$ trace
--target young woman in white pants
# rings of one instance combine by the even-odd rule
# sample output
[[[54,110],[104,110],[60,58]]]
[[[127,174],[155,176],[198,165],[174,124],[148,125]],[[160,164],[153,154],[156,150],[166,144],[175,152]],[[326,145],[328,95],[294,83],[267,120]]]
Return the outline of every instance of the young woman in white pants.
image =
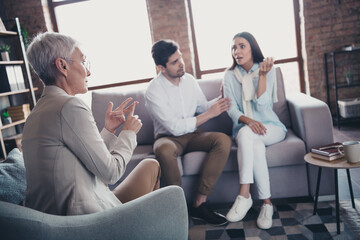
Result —
[[[285,137],[287,130],[273,110],[273,103],[277,101],[276,90],[276,77],[272,58],[264,58],[256,40],[249,32],[243,32],[235,35],[233,39],[232,53],[233,65],[225,72],[224,81],[224,95],[231,100],[231,105],[228,112],[233,121],[233,135],[238,146],[237,154],[239,169],[239,178],[240,188],[239,193],[232,207],[226,216],[228,221],[233,222],[241,221],[251,207],[253,202],[250,193],[250,184],[256,183],[256,188],[259,198],[263,200],[263,204],[257,222],[258,227],[262,229],[270,229],[272,225],[273,206],[270,199],[271,195],[268,169],[265,151],[265,147],[276,143],[282,141]]]

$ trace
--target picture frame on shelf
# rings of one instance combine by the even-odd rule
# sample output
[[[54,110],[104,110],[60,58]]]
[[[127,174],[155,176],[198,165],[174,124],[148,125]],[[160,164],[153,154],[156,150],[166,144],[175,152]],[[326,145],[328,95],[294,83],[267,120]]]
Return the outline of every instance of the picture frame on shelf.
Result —
[[[3,23],[0,17],[0,31],[6,31],[5,25]]]

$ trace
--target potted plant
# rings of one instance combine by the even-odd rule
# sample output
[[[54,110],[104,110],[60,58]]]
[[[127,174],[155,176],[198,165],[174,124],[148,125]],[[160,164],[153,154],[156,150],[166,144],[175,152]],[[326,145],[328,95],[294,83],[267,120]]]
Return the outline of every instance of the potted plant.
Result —
[[[11,124],[12,122],[12,120],[8,112],[6,110],[4,113],[3,111],[1,118],[2,118],[2,122],[4,125]]]
[[[351,71],[347,71],[345,74],[345,77],[348,85],[350,85],[352,83],[354,75]]]
[[[1,60],[2,59],[4,61],[8,61],[10,60],[9,55],[10,49],[10,45],[4,44],[0,45]]]

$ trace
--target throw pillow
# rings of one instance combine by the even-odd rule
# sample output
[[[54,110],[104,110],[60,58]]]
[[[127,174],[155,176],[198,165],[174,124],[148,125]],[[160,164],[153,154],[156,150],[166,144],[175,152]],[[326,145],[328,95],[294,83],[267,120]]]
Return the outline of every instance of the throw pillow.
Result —
[[[8,155],[6,159],[0,164],[0,200],[17,204],[19,204],[23,201],[25,197],[26,183],[25,169],[23,157],[22,153],[15,147]]]

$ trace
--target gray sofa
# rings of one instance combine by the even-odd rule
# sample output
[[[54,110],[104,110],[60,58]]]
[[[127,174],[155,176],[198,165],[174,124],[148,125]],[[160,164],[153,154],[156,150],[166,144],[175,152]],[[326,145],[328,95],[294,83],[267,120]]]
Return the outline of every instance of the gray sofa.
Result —
[[[267,147],[266,152],[270,177],[272,198],[282,198],[314,195],[315,190],[317,169],[311,166],[307,166],[304,160],[304,156],[313,147],[329,144],[333,142],[332,120],[328,106],[323,102],[302,93],[296,93],[285,97],[284,85],[281,71],[278,67],[276,71],[277,75],[278,102],[274,104],[274,110],[289,130],[284,141]],[[154,139],[152,121],[144,105],[144,93],[148,83],[136,85],[93,91],[91,103],[93,114],[99,130],[103,128],[106,108],[109,101],[113,102],[116,107],[129,96],[140,102],[135,111],[141,118],[143,126],[138,135],[138,145],[126,171],[125,176],[143,159],[147,157],[155,157],[152,150]],[[213,192],[208,198],[209,202],[233,202],[238,193],[239,187],[239,180],[236,156],[236,144],[234,143],[228,160],[223,172],[218,181]],[[188,203],[192,200],[196,191],[198,177],[206,152],[192,152],[178,158],[178,163],[182,177],[182,186]],[[232,128],[232,123],[226,112],[199,127],[205,130],[223,132],[231,136]],[[206,96],[210,100],[219,95],[222,78],[212,80],[199,80],[199,84]],[[321,183],[320,195],[334,195],[333,181],[334,177],[332,171],[324,168],[322,178],[328,180]],[[252,191],[256,199],[256,194]]]

